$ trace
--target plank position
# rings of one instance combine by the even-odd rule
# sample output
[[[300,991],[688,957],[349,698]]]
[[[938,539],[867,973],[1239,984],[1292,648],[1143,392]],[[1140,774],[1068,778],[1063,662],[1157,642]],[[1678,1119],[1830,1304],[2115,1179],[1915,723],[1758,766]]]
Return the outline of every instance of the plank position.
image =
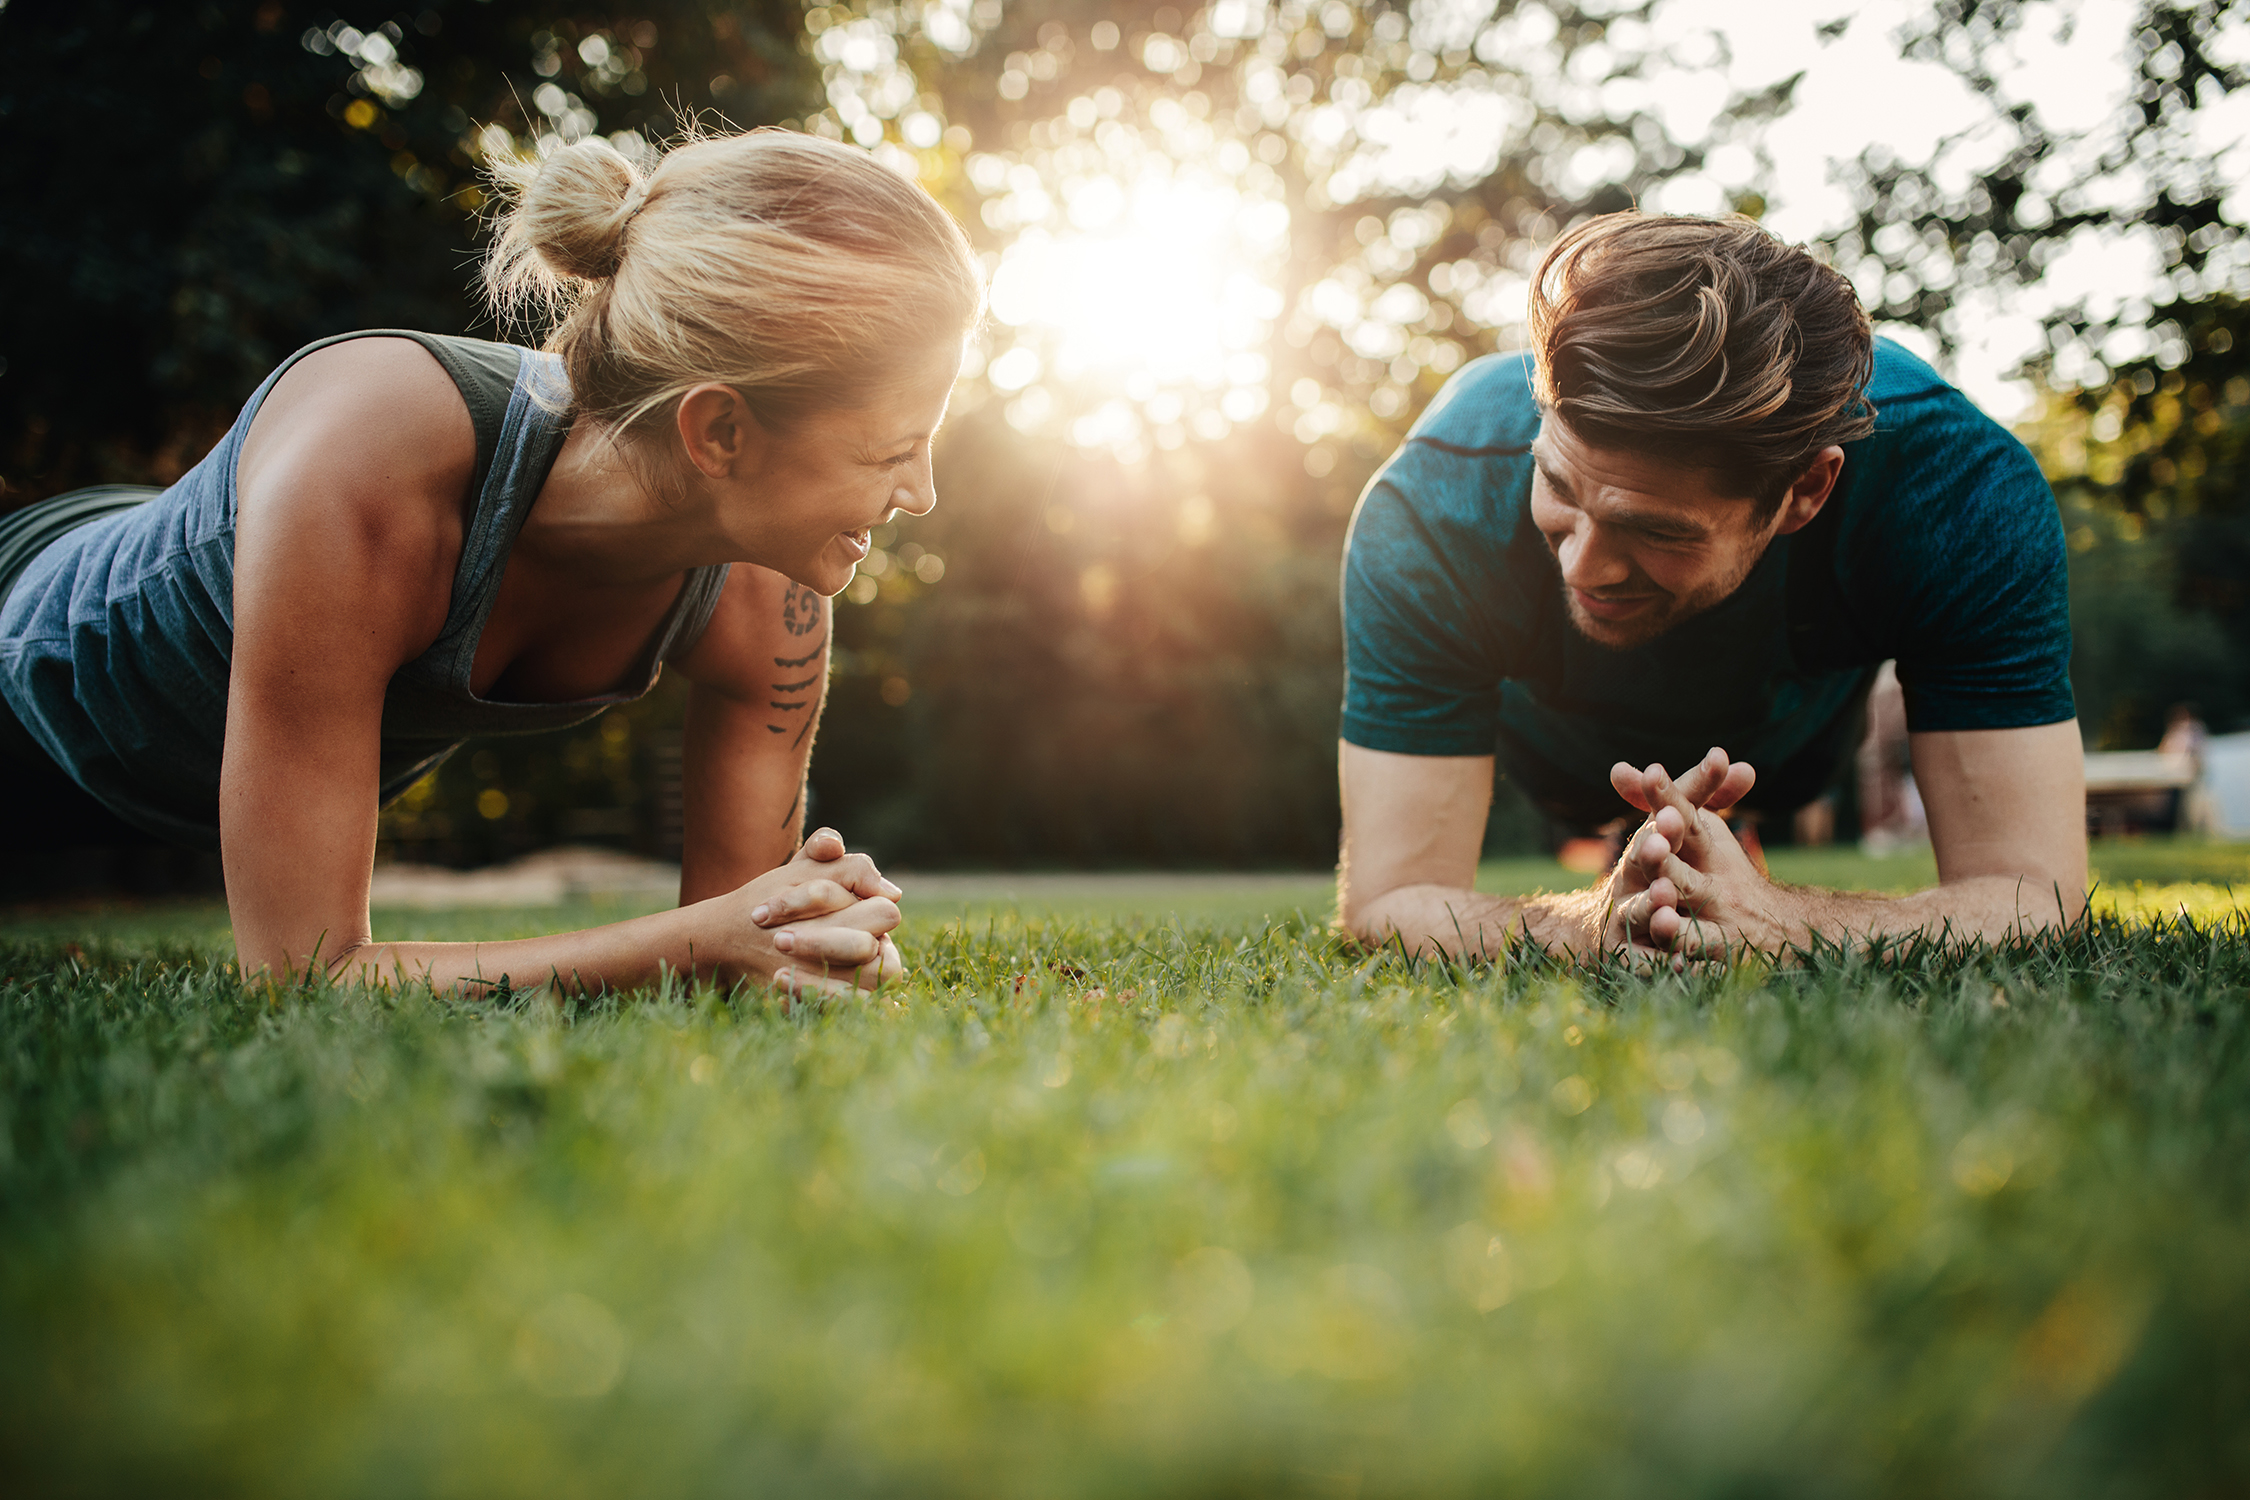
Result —
[[[1623,214],[1594,219],[1556,242],[1532,282],[1530,352],[1475,361],[1451,380],[1360,499],[1342,573],[1347,676],[1340,749],[1344,832],[1339,894],[1342,925],[1362,943],[1488,956],[1526,938],[1559,953],[1625,947],[1690,959],[1918,932],[1994,938],[2076,920],[2086,899],[2083,763],[2067,672],[2070,650],[2064,541],[2052,493],[2024,448],[1910,353],[1874,337],[1846,279],[1752,224]],[[1820,796],[1852,749],[1873,673],[1895,659],[1941,884],[1899,899],[1789,887],[1770,881],[1718,815],[1736,805],[1782,816]],[[1633,808],[1648,814],[1605,884],[1576,895],[1499,899],[1472,891],[1497,762],[1550,818],[1590,828]]]
[[[149,835],[220,850],[241,972],[425,979],[439,987],[631,985],[670,971],[837,992],[898,972],[896,888],[827,829],[799,845],[804,778],[827,675],[830,596],[849,583],[876,524],[935,504],[930,448],[982,298],[982,272],[959,228],[928,195],[853,147],[765,130],[675,149],[647,177],[599,138],[561,148],[522,174],[485,274],[499,304],[554,298],[567,310],[544,350],[400,331],[347,335],[302,349],[263,383],[215,450],[167,491],[79,491],[0,519],[0,767],[67,844],[115,819]],[[668,663],[691,679],[684,748],[686,831],[679,909],[585,931],[498,943],[379,942],[368,900],[378,812],[470,736],[556,730],[645,694]]]

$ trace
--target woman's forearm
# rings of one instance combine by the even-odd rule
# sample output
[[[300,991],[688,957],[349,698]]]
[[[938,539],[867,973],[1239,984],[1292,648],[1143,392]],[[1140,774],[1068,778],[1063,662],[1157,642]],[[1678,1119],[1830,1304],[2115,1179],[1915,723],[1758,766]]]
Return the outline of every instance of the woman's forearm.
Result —
[[[667,971],[724,983],[756,975],[731,944],[714,940],[709,902],[594,927],[528,938],[486,942],[390,942],[369,940],[337,955],[326,966],[338,981],[377,984],[428,984],[437,989],[477,993],[505,985],[514,992],[554,984],[571,993],[632,987],[657,980]]]

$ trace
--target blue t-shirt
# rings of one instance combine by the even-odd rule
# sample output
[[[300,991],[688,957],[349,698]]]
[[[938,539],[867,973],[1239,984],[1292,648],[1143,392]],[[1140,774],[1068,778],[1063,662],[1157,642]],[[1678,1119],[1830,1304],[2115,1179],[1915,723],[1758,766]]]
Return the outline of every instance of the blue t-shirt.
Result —
[[[1875,431],[1848,445],[1839,484],[1813,524],[1776,540],[1733,596],[1652,641],[1623,651],[1594,644],[1571,625],[1557,565],[1529,515],[1533,443],[1540,426],[1528,355],[1491,356],[1465,367],[1445,388],[1362,495],[1347,541],[1342,583],[1347,672],[1341,735],[1362,748],[1435,757],[1493,754],[1549,808],[1625,811],[1606,781],[1615,760],[1685,767],[1713,744],[1768,771],[1824,751],[1832,757],[1874,667],[1895,658],[1913,731],[2013,728],[2072,718],[2066,548],[2053,494],[2026,449],[1921,361],[1880,339],[1867,395],[1879,411]]]

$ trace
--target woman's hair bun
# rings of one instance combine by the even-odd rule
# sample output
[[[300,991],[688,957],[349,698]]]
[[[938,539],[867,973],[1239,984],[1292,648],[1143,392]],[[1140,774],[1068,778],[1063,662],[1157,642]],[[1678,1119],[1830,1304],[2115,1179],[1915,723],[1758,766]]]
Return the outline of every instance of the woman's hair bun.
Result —
[[[622,259],[624,235],[643,194],[643,180],[633,164],[605,139],[596,136],[554,149],[537,160],[494,163],[491,173],[510,203],[500,216],[498,241],[487,272],[505,275],[508,293],[558,293],[556,278],[590,281],[614,276]]]
[[[955,360],[982,307],[984,270],[962,230],[920,184],[858,147],[800,132],[769,129],[734,136],[686,137],[644,174],[607,142],[591,139],[554,150],[542,160],[495,164],[508,205],[485,267],[486,288],[504,327],[534,303],[553,316],[545,345],[561,362],[574,415],[622,431],[663,412],[699,383],[725,383],[746,397],[759,421],[785,424],[808,410],[864,403]]]

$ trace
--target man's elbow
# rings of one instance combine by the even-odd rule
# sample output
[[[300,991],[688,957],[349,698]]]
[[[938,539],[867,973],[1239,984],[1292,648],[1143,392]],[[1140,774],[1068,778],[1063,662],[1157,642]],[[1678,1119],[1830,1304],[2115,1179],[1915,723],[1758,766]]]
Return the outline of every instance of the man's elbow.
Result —
[[[1379,948],[1392,939],[1398,930],[1390,899],[1392,891],[1369,891],[1346,880],[1339,883],[1336,927],[1344,937],[1363,948]]]

